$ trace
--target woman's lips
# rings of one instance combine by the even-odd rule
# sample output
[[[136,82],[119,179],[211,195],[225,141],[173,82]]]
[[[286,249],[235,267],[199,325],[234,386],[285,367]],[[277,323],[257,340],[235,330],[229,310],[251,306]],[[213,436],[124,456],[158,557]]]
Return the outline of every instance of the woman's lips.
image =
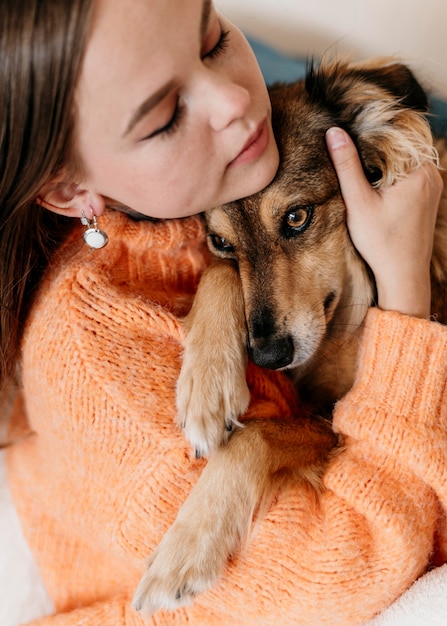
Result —
[[[269,131],[266,119],[262,122],[257,129],[248,140],[239,154],[229,163],[228,167],[244,164],[256,159],[263,154],[269,143]]]

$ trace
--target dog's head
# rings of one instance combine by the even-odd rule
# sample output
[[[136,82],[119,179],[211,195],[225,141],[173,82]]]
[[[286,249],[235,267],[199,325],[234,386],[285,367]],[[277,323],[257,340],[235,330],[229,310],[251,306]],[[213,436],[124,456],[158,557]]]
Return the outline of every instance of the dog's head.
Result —
[[[338,182],[326,148],[325,135],[328,128],[336,125],[346,129],[357,145],[366,175],[373,186],[388,185],[424,161],[434,159],[431,132],[426,119],[427,101],[425,93],[408,68],[400,63],[383,61],[361,66],[339,62],[312,67],[303,81],[288,85],[276,85],[271,90],[274,130],[281,156],[280,167],[274,180],[266,189],[255,195],[211,210],[207,214],[210,248],[217,256],[234,260],[238,266],[243,287],[246,319],[253,360],[260,365],[272,368],[297,368],[303,374],[312,370],[325,348],[327,357],[336,339],[343,343],[360,325],[374,297],[374,286],[370,272],[353,247],[345,224],[345,208],[340,194]]]

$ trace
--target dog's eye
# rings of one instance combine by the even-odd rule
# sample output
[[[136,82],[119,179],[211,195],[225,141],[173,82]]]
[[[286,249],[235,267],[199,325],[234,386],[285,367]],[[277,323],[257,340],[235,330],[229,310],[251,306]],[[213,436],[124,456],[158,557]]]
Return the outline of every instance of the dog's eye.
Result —
[[[226,254],[230,254],[234,253],[234,247],[226,238],[216,234],[209,234],[209,241],[211,246],[215,251]]]
[[[310,223],[313,215],[314,209],[314,205],[301,206],[297,205],[291,207],[284,216],[283,223],[283,235],[288,238],[295,236],[295,235],[304,231]]]

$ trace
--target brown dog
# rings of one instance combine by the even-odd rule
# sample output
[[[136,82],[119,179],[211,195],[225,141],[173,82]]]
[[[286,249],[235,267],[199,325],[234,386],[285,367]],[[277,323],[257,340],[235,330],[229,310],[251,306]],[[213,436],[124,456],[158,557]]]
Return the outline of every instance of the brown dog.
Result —
[[[345,223],[345,209],[325,143],[325,130],[335,125],[344,127],[355,140],[368,178],[375,187],[389,185],[423,162],[438,160],[426,116],[428,98],[408,68],[394,61],[380,61],[361,66],[338,62],[311,69],[304,81],[271,89],[274,129],[282,159],[276,178],[267,189],[251,197],[209,211],[206,216],[210,248],[218,258],[203,277],[187,323],[189,330],[178,388],[179,419],[198,456],[217,448],[177,519],[157,549],[135,596],[135,605],[150,613],[159,608],[174,608],[190,601],[193,596],[208,587],[220,574],[228,558],[246,536],[256,507],[263,501],[268,502],[279,474],[282,480],[306,481],[317,488],[335,440],[327,424],[319,420],[275,421],[248,421],[232,435],[227,445],[219,448],[249,404],[249,394],[245,378],[247,347],[256,364],[275,369],[287,369],[304,393],[319,410],[330,411],[332,405],[353,383],[356,355],[366,310],[375,302],[375,286],[371,272],[352,245]],[[439,208],[432,262],[432,312],[442,322],[447,321],[447,197],[445,191]],[[441,140],[436,144],[443,164],[447,167],[447,147]]]

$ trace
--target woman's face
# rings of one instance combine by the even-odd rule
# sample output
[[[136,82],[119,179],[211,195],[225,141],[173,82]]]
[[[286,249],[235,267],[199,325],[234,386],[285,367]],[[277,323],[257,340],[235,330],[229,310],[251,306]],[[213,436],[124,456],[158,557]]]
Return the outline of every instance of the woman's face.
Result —
[[[255,58],[243,35],[216,11],[210,0],[96,0],[96,10],[78,90],[78,148],[86,169],[82,186],[151,217],[168,218],[187,216],[256,192],[271,182],[278,165],[278,155],[271,129],[269,98]]]

